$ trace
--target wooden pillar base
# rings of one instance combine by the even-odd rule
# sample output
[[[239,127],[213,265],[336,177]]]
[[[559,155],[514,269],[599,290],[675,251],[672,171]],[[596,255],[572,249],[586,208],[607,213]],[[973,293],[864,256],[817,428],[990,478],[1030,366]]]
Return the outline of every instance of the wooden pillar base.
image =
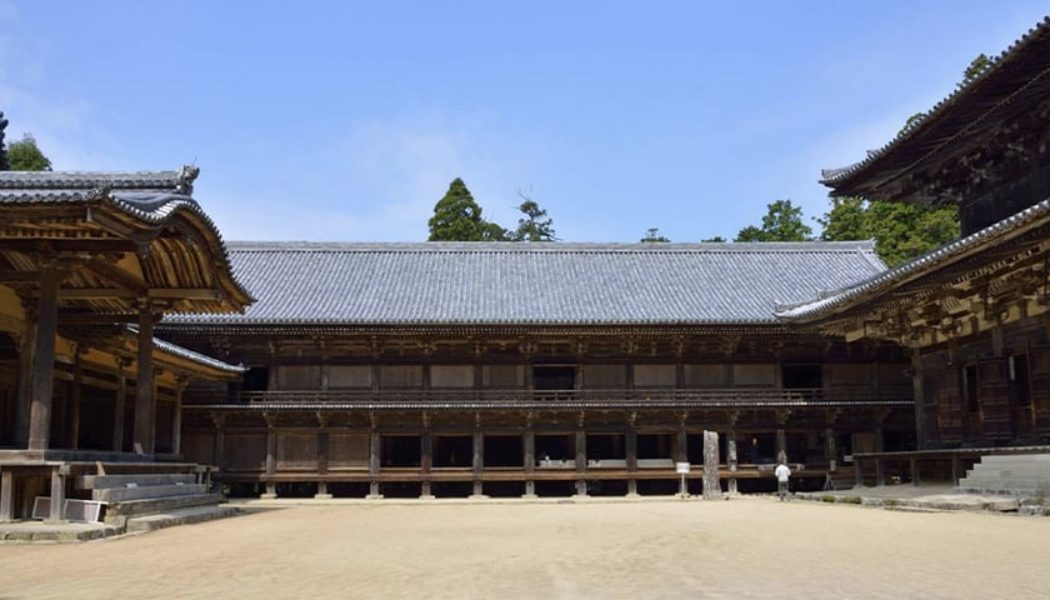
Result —
[[[575,484],[576,490],[575,497],[579,498],[583,498],[588,497],[587,488],[587,484],[586,480],[577,480]]]
[[[531,480],[527,480],[525,483],[525,492],[522,498],[529,499],[533,499],[538,498],[535,491],[535,481]]]
[[[631,497],[635,497],[639,496],[638,489],[638,483],[637,479],[628,479],[628,485],[627,496]]]
[[[259,497],[262,499],[277,499],[276,484],[274,483],[266,483],[265,487],[266,491]]]
[[[326,482],[318,482],[318,490],[314,497],[315,499],[324,500],[331,499],[334,497],[329,492],[328,487]]]
[[[378,481],[370,481],[369,493],[366,497],[366,499],[371,500],[379,500],[383,499],[383,495],[380,492],[380,486]]]
[[[473,483],[473,487],[471,496],[469,496],[469,499],[486,499],[489,497],[484,494],[483,487],[483,482],[479,480],[475,480]]]

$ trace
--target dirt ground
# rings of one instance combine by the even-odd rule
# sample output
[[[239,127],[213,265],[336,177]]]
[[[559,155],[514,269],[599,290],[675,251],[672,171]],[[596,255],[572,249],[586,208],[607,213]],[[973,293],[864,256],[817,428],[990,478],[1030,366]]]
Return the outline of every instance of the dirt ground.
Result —
[[[915,513],[797,501],[783,504],[767,499],[741,499],[724,502],[653,502],[566,504],[306,506],[261,510],[239,517],[134,536],[79,544],[0,546],[0,598],[120,598],[233,597],[239,598],[370,597],[498,597],[893,598],[1047,597],[1050,592],[1050,518],[957,513]]]

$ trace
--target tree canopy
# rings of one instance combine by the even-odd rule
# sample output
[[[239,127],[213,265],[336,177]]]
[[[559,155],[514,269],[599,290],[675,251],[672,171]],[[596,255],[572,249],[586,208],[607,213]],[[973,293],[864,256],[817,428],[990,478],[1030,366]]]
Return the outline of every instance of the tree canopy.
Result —
[[[32,135],[27,133],[22,140],[10,144],[6,151],[6,161],[10,170],[19,171],[50,171],[52,167],[51,162],[38,147]]]
[[[660,234],[658,228],[653,227],[647,229],[645,236],[640,239],[640,242],[647,243],[669,243],[670,239]]]
[[[930,207],[906,203],[882,201],[867,202],[859,198],[840,198],[833,200],[831,210],[818,220],[824,228],[820,238],[827,241],[864,240],[875,239],[878,256],[889,266],[895,266],[938,248],[958,238],[960,233],[957,207]]]
[[[541,208],[536,202],[526,195],[518,192],[523,201],[517,209],[525,216],[518,220],[518,227],[510,238],[514,241],[541,242],[557,241],[553,225],[553,220],[547,216],[547,211]]]
[[[8,124],[8,120],[4,118],[4,114],[0,110],[0,171],[9,170],[9,165],[7,159],[5,143],[5,131]]]
[[[775,201],[767,205],[768,211],[762,219],[762,227],[749,226],[740,230],[735,241],[740,242],[752,242],[756,241],[767,242],[779,241],[783,242],[812,240],[812,227],[805,224],[803,220],[801,207],[795,207],[789,199]]]
[[[433,216],[429,220],[429,241],[498,241],[507,239],[507,232],[497,224],[489,222],[482,218],[482,210],[460,177],[452,181],[446,194],[436,203]]]

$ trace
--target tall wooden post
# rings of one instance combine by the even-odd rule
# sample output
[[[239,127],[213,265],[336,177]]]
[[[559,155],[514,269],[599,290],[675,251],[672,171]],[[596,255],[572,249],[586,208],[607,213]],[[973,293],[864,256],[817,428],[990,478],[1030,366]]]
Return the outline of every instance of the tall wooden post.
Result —
[[[581,428],[576,431],[575,438],[575,460],[576,482],[576,496],[587,496],[586,479],[585,477],[587,466],[586,432]]]
[[[531,498],[536,496],[535,489],[535,482],[533,478],[535,473],[536,462],[535,449],[535,434],[530,417],[529,422],[523,436],[523,447],[524,463],[523,467],[526,475],[525,490],[525,497]]]
[[[181,446],[182,402],[183,394],[188,382],[185,378],[179,377],[176,384],[173,412],[172,425],[172,434],[171,453],[176,456],[181,455]]]
[[[47,450],[50,445],[50,430],[53,399],[54,355],[57,320],[57,298],[59,273],[55,265],[46,265],[42,272],[40,282],[38,311],[35,335],[28,443],[28,450]]]
[[[925,420],[925,400],[924,381],[921,356],[919,348],[912,348],[911,364],[912,366],[912,375],[914,410],[916,433],[916,446],[919,451],[927,448],[927,436]]]
[[[727,433],[727,439],[726,443],[727,451],[727,462],[730,473],[730,477],[728,481],[728,493],[733,494],[738,494],[738,484],[736,474],[738,470],[738,460],[735,425],[735,416],[732,420],[733,426]]]
[[[65,492],[66,474],[62,469],[68,469],[68,466],[57,466],[52,469],[51,476],[50,510],[49,515],[48,522],[60,522],[65,520],[65,504],[66,494]]]
[[[327,428],[329,421],[329,414],[318,411],[316,415],[318,423],[317,440],[317,469],[321,479],[318,482],[318,489],[315,495],[315,499],[331,499],[332,497],[328,490],[327,483],[324,479],[328,472],[330,436]]]
[[[483,488],[482,477],[484,466],[484,437],[482,431],[477,427],[472,435],[473,449],[472,471],[473,473],[473,486],[472,497],[479,498],[484,497]]]
[[[79,439],[82,404],[82,389],[83,385],[82,378],[83,367],[82,362],[82,349],[78,345],[74,351],[74,362],[72,388],[69,397],[69,414],[67,423],[68,427],[67,436],[69,448],[74,449],[79,448]]]
[[[429,427],[429,417],[424,413],[424,429],[420,439],[421,453],[420,470],[424,477],[421,486],[421,498],[426,499],[433,499],[431,476],[433,465],[433,435]]]
[[[789,459],[786,452],[786,435],[785,426],[790,413],[786,410],[778,410],[776,413],[776,421],[777,425],[776,434],[776,460],[787,462]]]
[[[267,423],[266,444],[266,452],[265,473],[267,478],[266,483],[266,491],[261,497],[265,499],[273,499],[277,497],[276,488],[276,484],[274,478],[276,471],[276,415],[267,414],[263,416]]]
[[[370,442],[369,465],[370,482],[369,493],[366,499],[382,499],[379,483],[379,479],[381,470],[381,452],[382,446],[380,433],[373,427],[370,433]]]
[[[28,447],[29,424],[32,388],[36,324],[38,310],[35,302],[25,302],[24,307],[26,318],[26,332],[21,336],[20,347],[17,397],[14,414],[14,439],[15,447],[23,448]]]
[[[214,449],[213,461],[215,465],[220,471],[224,469],[225,461],[225,417],[224,413],[217,412],[213,412],[209,415],[215,428]]]
[[[637,432],[634,427],[635,415],[631,414],[629,428],[625,433],[625,450],[626,466],[628,473],[628,496],[638,496],[636,474],[638,469]]]
[[[135,418],[132,444],[135,452],[151,456],[155,450],[155,429],[156,399],[154,391],[153,347],[154,317],[150,303],[144,303],[140,308],[138,324],[139,325],[135,403]]]
[[[123,452],[126,410],[127,380],[125,370],[130,363],[124,358],[117,358],[116,362],[117,374],[117,387],[114,398],[114,412],[112,438],[112,450],[116,452]]]
[[[0,523],[14,521],[14,473],[10,470],[2,470],[0,473]]]

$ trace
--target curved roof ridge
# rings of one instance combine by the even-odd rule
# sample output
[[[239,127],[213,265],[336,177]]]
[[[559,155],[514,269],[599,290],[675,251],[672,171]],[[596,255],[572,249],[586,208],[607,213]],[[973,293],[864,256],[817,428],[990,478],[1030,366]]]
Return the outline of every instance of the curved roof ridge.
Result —
[[[917,132],[934,120],[985,81],[991,73],[996,72],[1003,63],[1008,61],[1022,51],[1033,40],[1050,31],[1050,16],[1046,16],[998,55],[989,59],[989,64],[975,77],[958,85],[951,93],[938,102],[922,116],[907,124],[888,142],[876,150],[868,150],[866,158],[847,166],[839,168],[822,169],[820,183],[829,187],[834,187],[873,163],[910,138]]]

